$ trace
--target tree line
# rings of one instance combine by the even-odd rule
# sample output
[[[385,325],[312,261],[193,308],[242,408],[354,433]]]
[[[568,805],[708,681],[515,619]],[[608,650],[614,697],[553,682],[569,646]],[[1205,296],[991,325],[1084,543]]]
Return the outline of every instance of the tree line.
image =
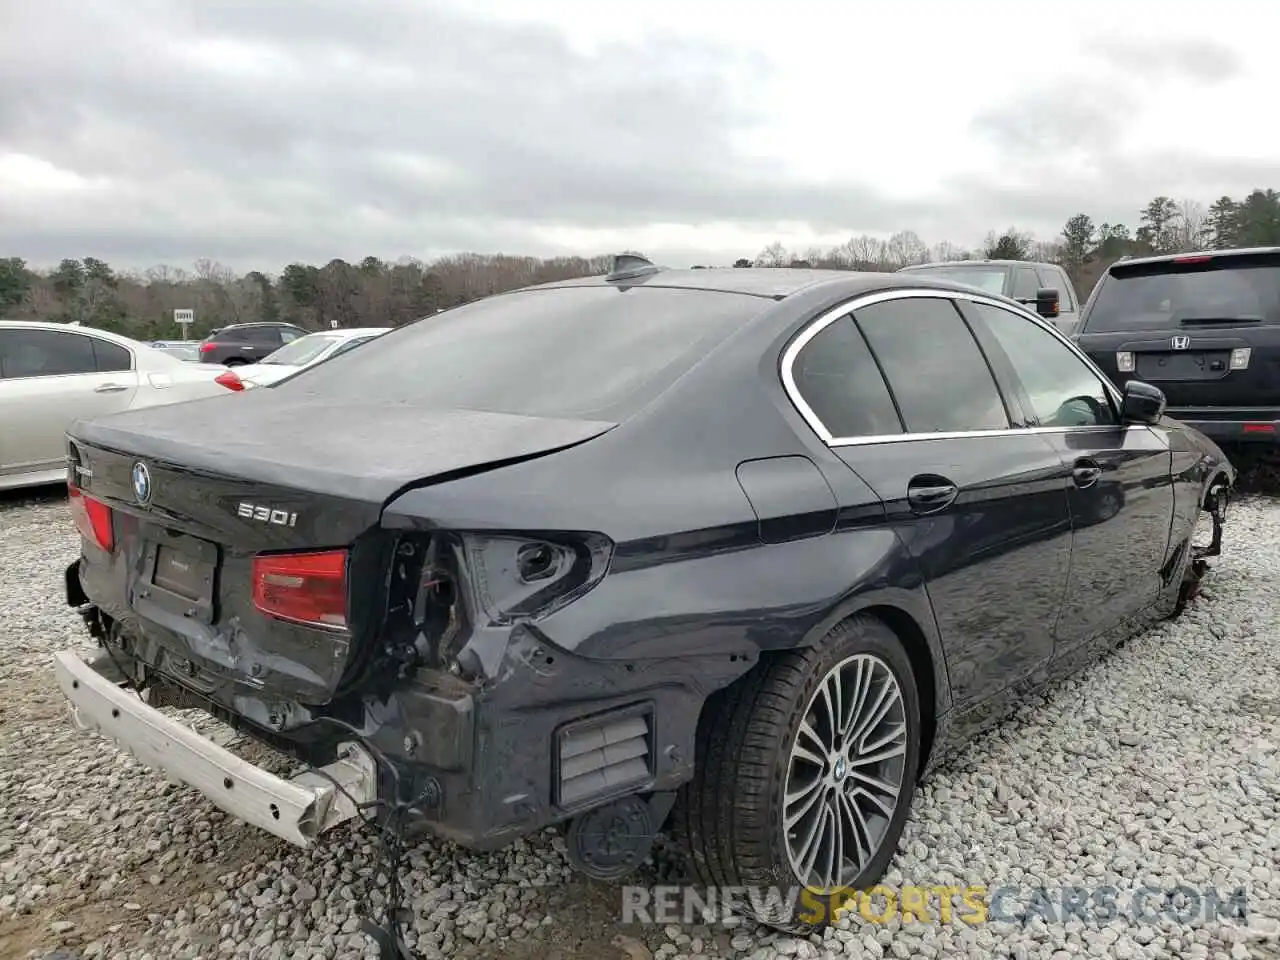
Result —
[[[284,320],[312,330],[336,326],[393,326],[491,294],[539,283],[601,274],[608,270],[609,256],[541,258],[467,253],[427,262],[407,257],[391,263],[372,256],[353,264],[336,258],[321,266],[292,262],[275,277],[256,270],[240,276],[212,259],[198,260],[190,270],[160,265],[139,273],[117,270],[98,258],[64,259],[54,270],[33,270],[19,257],[0,258],[0,318],[77,322],[143,339],[175,338],[179,331],[173,320],[174,309],[192,309],[196,318],[189,335],[197,338],[229,323]],[[1083,299],[1107,267],[1122,257],[1193,250],[1280,245],[1280,192],[1257,188],[1240,200],[1225,196],[1206,206],[1196,201],[1157,196],[1140,211],[1135,229],[1123,223],[1096,222],[1085,212],[1071,216],[1055,239],[1041,242],[1015,227],[989,233],[979,249],[967,249],[945,242],[929,246],[914,232],[906,229],[886,239],[862,235],[828,249],[787,250],[780,242],[768,245],[754,258],[741,258],[731,265],[736,268],[793,266],[862,271],[893,271],[911,264],[941,260],[990,259],[1040,260],[1062,264]]]

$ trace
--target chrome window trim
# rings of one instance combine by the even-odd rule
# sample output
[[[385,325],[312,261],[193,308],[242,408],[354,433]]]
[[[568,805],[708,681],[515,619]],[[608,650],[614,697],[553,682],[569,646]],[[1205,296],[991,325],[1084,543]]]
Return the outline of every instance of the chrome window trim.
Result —
[[[1,382],[51,379],[57,377],[74,377],[97,376],[126,372],[135,373],[139,371],[137,353],[133,348],[117,341],[96,335],[92,332],[81,328],[68,326],[67,329],[52,329],[41,326],[29,326],[18,323],[6,324],[3,329],[22,332],[41,332],[74,335],[94,341],[107,343],[125,350],[130,359],[130,366],[127,371],[86,371],[75,373],[28,375],[17,377],[0,377]]]
[[[1123,399],[1112,383],[1077,345],[1053,325],[1021,306],[991,296],[959,290],[947,290],[931,288],[901,288],[893,290],[855,296],[818,316],[789,343],[781,356],[781,377],[784,391],[802,418],[828,447],[840,447],[927,440],[960,439],[964,438],[1112,430],[1121,425],[1095,425],[1079,427],[1011,427],[1003,429],[836,437],[831,434],[802,396],[795,381],[793,367],[800,352],[829,325],[867,306],[899,299],[924,298],[961,300],[1005,310],[1035,324],[1056,338],[1096,376],[1118,412]]]

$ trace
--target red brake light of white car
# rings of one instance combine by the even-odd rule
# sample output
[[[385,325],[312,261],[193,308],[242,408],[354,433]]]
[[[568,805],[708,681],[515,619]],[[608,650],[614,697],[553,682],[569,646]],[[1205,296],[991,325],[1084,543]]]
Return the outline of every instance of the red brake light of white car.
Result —
[[[76,486],[68,484],[69,501],[74,522],[82,537],[104,551],[111,552],[114,544],[111,509],[105,503],[85,494]]]
[[[347,550],[287,554],[269,554],[255,557],[252,564],[253,600],[255,608],[268,616],[295,623],[328,629],[345,629],[347,625],[347,585],[346,580]]]
[[[244,382],[233,370],[229,369],[214,378],[215,382],[233,391],[242,391],[245,389]]]

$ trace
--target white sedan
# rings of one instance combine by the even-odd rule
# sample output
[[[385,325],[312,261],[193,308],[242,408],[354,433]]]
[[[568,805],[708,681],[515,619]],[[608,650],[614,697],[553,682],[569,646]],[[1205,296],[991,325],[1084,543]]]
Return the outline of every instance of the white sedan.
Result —
[[[110,332],[59,323],[0,321],[0,490],[56,483],[66,479],[66,430],[75,420],[145,407],[216,396],[243,390],[239,376],[224,366],[186,362],[147,345]]]
[[[393,328],[346,328],[313,333],[293,340],[253,365],[240,368],[239,373],[247,387],[263,386],[277,382],[299,371],[351,349],[392,329]]]

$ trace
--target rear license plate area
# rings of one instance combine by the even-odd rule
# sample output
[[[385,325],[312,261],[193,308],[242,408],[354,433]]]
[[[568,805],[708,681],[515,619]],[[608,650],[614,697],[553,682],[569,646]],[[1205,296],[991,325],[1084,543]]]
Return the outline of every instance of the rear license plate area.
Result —
[[[1137,374],[1142,379],[1151,381],[1168,380],[1203,380],[1220,379],[1228,374],[1229,353],[1216,351],[1195,353],[1137,353]]]
[[[182,534],[162,534],[146,542],[140,595],[169,612],[207,624],[213,623],[215,583],[218,563],[218,548],[215,544]]]

